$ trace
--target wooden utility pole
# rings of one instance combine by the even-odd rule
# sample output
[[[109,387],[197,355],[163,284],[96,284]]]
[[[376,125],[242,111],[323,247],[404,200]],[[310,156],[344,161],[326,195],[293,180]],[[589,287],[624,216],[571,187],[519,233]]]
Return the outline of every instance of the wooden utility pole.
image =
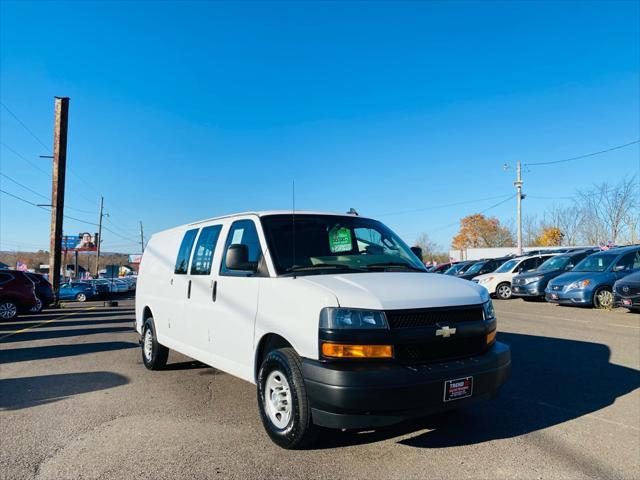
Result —
[[[58,304],[60,282],[64,205],[66,166],[69,97],[55,97],[54,128],[53,162],[52,187],[50,249],[49,274],[49,279],[52,285],[54,294],[54,305]]]
[[[97,243],[96,248],[97,246],[96,264],[95,277],[98,278],[99,274],[99,262],[101,249],[102,235],[102,231],[103,209],[103,196],[101,196],[100,204],[99,219],[99,223],[98,238],[96,239]]]
[[[143,225],[141,220],[140,223],[140,227],[141,245],[141,254],[145,253],[144,252],[144,242]]]

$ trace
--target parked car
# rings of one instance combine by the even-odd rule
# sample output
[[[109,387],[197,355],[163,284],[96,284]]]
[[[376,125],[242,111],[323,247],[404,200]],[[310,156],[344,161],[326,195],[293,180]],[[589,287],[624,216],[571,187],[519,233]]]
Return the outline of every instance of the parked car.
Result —
[[[453,265],[456,264],[453,262],[447,262],[445,263],[439,264],[433,267],[429,270],[430,273],[434,273],[443,274]]]
[[[640,312],[640,271],[626,276],[616,282],[613,289],[614,297],[614,306],[623,307],[635,312]]]
[[[85,282],[70,282],[61,285],[59,292],[59,300],[74,300],[80,302],[84,302],[94,298],[98,295],[96,289],[92,284]]]
[[[36,298],[36,305],[29,310],[30,313],[38,313],[49,306],[54,300],[54,296],[52,286],[44,276],[40,274],[25,272],[25,275],[34,283]]]
[[[476,262],[473,261],[461,261],[451,265],[444,273],[447,275],[459,275]]]
[[[220,217],[167,230],[152,236],[141,262],[136,295],[136,330],[141,336],[142,361],[150,371],[165,367],[169,347],[256,385],[261,420],[272,441],[285,448],[298,448],[312,442],[315,426],[357,429],[383,426],[476,402],[493,396],[510,375],[510,347],[495,341],[496,323],[493,306],[486,290],[451,276],[426,274],[425,267],[397,235],[378,221],[361,216],[282,212],[265,212]]]
[[[26,312],[35,306],[37,302],[34,283],[24,272],[15,270],[4,269],[0,271],[0,320],[11,320],[17,317],[21,313]]]
[[[598,308],[611,308],[613,304],[613,286],[616,281],[640,269],[640,247],[635,246],[612,249],[590,255],[577,264],[571,271],[563,274],[550,281],[545,290],[545,299],[550,302],[561,304],[591,306]]]
[[[98,279],[93,279],[85,281],[95,287],[96,292],[99,297],[107,297],[111,292],[111,286],[109,282]]]
[[[473,282],[475,282],[487,289],[490,295],[495,296],[497,299],[504,300],[511,298],[512,293],[511,286],[511,280],[515,275],[535,270],[546,260],[554,255],[548,254],[534,256],[513,258],[505,262],[493,272],[477,276],[473,278]]]
[[[499,267],[508,260],[512,259],[514,257],[499,257],[501,258],[487,259],[479,260],[468,268],[467,270],[458,275],[458,279],[459,278],[467,280],[471,280],[475,277],[481,275],[495,271]]]
[[[554,256],[548,259],[544,262],[534,271],[520,274],[513,277],[511,290],[514,297],[519,297],[525,300],[538,299],[543,299],[545,295],[545,288],[550,280],[570,270],[582,260],[589,255],[594,253],[595,249],[588,249]]]

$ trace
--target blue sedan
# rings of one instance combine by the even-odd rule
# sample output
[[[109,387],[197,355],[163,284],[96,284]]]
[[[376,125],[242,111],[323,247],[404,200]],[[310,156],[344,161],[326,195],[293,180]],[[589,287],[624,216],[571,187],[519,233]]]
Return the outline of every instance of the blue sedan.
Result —
[[[94,286],[88,283],[78,282],[72,282],[70,283],[66,283],[60,286],[59,297],[60,300],[75,300],[80,302],[84,302],[98,295]]]
[[[592,254],[577,264],[572,270],[557,277],[549,282],[545,291],[545,299],[553,303],[574,305],[593,306],[597,308],[611,308],[613,304],[612,288],[616,281],[632,273],[640,270],[640,247],[632,246],[628,247],[615,248],[610,250]]]

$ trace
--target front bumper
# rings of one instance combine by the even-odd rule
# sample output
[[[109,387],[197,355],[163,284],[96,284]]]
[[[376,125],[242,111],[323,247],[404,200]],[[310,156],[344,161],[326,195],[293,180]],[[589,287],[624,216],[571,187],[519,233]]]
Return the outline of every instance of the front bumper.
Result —
[[[409,366],[388,364],[327,364],[303,358],[302,369],[306,388],[311,404],[314,424],[331,428],[358,429],[387,426],[412,418],[416,418],[443,411],[454,409],[493,397],[509,377],[511,368],[511,354],[508,345],[497,342],[482,355],[448,362]],[[444,381],[473,376],[473,391],[471,397],[444,402]]]
[[[517,297],[541,297],[545,296],[544,288],[541,284],[541,282],[535,282],[525,285],[512,285],[512,296]]]
[[[636,310],[640,309],[640,295],[624,296],[614,292],[614,306]]]
[[[579,305],[592,305],[592,291],[584,289],[581,290],[555,291],[548,288],[545,291],[545,300],[548,302],[560,304]]]

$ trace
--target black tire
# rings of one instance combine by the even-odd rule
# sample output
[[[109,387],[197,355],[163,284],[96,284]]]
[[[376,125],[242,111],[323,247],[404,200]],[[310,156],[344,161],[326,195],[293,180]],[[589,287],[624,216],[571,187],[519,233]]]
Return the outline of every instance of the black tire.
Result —
[[[301,370],[301,362],[299,357],[292,348],[282,348],[268,353],[259,370],[257,382],[257,398],[262,422],[267,433],[273,442],[285,449],[300,449],[310,444],[315,440],[317,431],[312,422],[310,405],[306,392],[304,381]],[[266,381],[272,373],[276,374],[281,373],[285,378],[289,386],[291,411],[289,421],[284,427],[280,428],[272,421],[265,404],[265,395],[270,395],[266,390]]]
[[[41,313],[44,308],[44,304],[40,298],[36,296],[37,302],[35,306],[29,309],[29,313],[36,314]]]
[[[18,317],[19,312],[19,308],[18,304],[14,301],[10,299],[4,299],[0,301],[0,321],[9,321],[14,319]]]
[[[593,304],[595,308],[600,309],[608,309],[613,308],[613,296],[612,291],[610,287],[599,287],[594,293],[593,300]],[[607,301],[602,297],[605,297],[609,300]]]
[[[512,297],[511,284],[508,282],[504,282],[497,285],[495,293],[496,298],[500,300],[507,300],[511,298]]]
[[[152,317],[148,317],[145,321],[143,328],[142,335],[141,349],[143,363],[148,370],[159,370],[165,367],[168,359],[169,349],[157,342],[155,325]],[[150,335],[150,346],[147,346],[147,335]]]

